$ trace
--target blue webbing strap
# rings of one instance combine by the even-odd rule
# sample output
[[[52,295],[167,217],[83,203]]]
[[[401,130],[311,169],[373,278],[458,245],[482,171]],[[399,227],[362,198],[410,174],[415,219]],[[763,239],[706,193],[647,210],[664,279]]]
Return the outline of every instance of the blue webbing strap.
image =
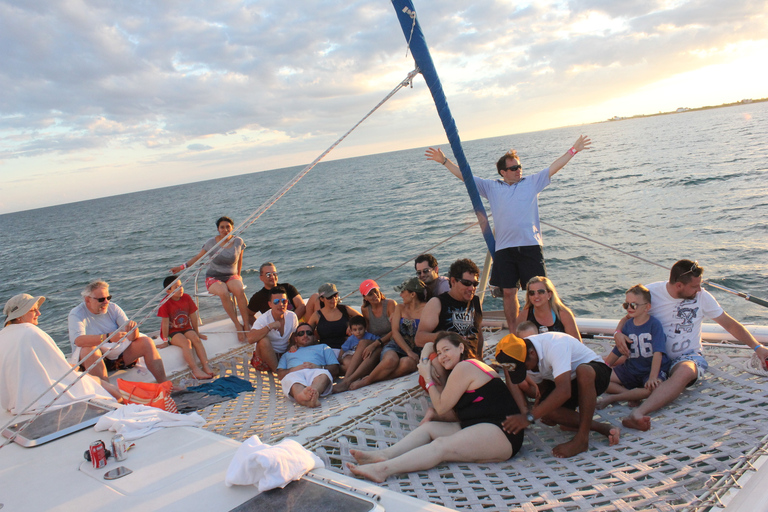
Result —
[[[433,98],[437,110],[463,178],[468,193],[489,251],[493,255],[495,251],[495,240],[488,221],[488,217],[475,184],[471,170],[464,154],[457,128],[451,113],[423,34],[417,19],[409,13],[415,13],[415,8],[410,0],[391,0],[416,64],[424,78]]]

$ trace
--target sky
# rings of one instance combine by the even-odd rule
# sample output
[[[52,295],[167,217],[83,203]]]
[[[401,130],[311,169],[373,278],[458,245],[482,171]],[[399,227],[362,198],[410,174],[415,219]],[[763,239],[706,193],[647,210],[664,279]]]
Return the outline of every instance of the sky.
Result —
[[[389,0],[200,1],[196,0],[0,0],[0,213],[4,213],[309,163],[407,77],[414,64]],[[600,121],[616,116],[628,116],[768,97],[768,0],[676,0],[594,0],[514,2],[487,0],[415,0],[416,11],[463,141]],[[327,158],[334,159],[447,143],[425,82],[417,76],[412,87],[401,90]]]

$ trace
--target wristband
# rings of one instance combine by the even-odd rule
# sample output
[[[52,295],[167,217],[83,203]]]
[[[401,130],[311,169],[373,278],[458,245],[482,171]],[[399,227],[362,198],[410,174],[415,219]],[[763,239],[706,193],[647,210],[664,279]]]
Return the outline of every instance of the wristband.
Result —
[[[184,264],[183,262],[181,266],[181,270],[183,270],[187,268],[187,266],[186,261]]]
[[[621,331],[617,330],[614,332],[614,336],[618,334],[621,334]]]
[[[763,345],[759,344],[757,344],[753,349],[756,353],[758,349],[763,347]]]
[[[425,388],[428,392],[430,388],[436,384],[432,381],[430,381],[425,386]]]
[[[447,156],[445,156],[442,165],[445,165],[446,164],[448,159],[447,160]]]
[[[569,154],[573,156],[576,155],[577,152],[574,147],[571,147],[568,151]]]

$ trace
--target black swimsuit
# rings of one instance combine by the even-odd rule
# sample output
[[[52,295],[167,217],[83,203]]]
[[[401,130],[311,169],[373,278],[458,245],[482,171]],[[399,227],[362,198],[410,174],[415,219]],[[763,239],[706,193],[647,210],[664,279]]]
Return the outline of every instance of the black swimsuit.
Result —
[[[316,326],[319,342],[325,344],[334,349],[340,349],[342,345],[348,337],[346,333],[349,319],[349,315],[346,307],[338,304],[337,308],[342,314],[341,319],[334,321],[330,321],[325,318],[321,310],[318,310],[319,318],[318,322]]]
[[[459,419],[462,429],[480,423],[492,423],[500,428],[507,416],[519,414],[521,413],[509,390],[501,379],[486,370],[476,360],[467,360],[493,378],[478,389],[467,391],[461,396],[454,409]],[[514,456],[522,446],[524,435],[524,429],[516,434],[507,433],[502,430],[511,444]]]

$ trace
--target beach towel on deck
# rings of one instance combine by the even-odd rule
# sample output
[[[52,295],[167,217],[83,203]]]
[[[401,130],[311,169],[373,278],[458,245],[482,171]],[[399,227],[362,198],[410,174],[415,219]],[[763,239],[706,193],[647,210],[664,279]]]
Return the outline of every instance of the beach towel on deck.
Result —
[[[133,404],[129,404],[105,415],[100,418],[94,427],[96,431],[110,430],[117,433],[123,434],[126,440],[134,440],[148,435],[162,428],[186,426],[201,427],[205,424],[205,420],[197,413],[183,414],[172,413],[153,407]]]
[[[253,391],[254,387],[250,382],[235,376],[228,376],[214,380],[213,382],[203,384],[196,386],[187,388],[188,391],[202,392],[208,394],[214,394],[234,398],[241,392],[246,391]]]
[[[257,436],[253,436],[239,447],[226,473],[225,484],[230,487],[234,485],[254,485],[262,492],[279,487],[283,488],[292,481],[298,480],[309,471],[316,468],[323,468],[324,464],[321,459],[295,441],[287,439],[274,446],[262,443]]]

